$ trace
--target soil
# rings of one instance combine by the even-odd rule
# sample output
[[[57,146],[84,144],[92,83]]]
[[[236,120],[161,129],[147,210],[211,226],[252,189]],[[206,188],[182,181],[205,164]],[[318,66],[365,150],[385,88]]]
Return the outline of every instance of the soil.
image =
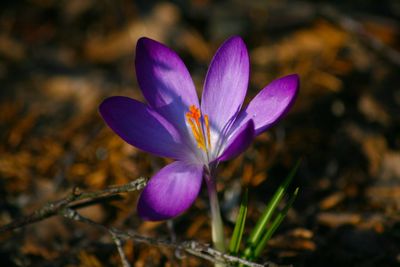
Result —
[[[400,6],[397,0],[365,1],[219,1],[201,0],[179,1],[157,1],[31,0],[1,2],[0,14],[0,226],[32,212],[48,202],[60,199],[77,186],[83,190],[99,190],[115,184],[123,184],[142,176],[149,177],[170,161],[149,155],[125,143],[105,125],[97,111],[99,103],[108,96],[121,95],[143,100],[136,81],[133,61],[137,39],[145,35],[168,45],[184,59],[200,94],[209,62],[220,44],[229,36],[240,35],[247,45],[251,59],[251,73],[247,102],[273,79],[292,73],[298,73],[301,78],[301,89],[295,105],[285,118],[267,132],[259,136],[245,154],[220,166],[218,186],[227,237],[233,232],[242,188],[249,187],[249,212],[244,233],[249,233],[273,192],[301,157],[302,163],[290,189],[300,187],[299,197],[258,261],[297,266],[400,266]],[[120,266],[120,259],[111,238],[103,231],[58,216],[0,235],[0,266],[79,266],[83,267]],[[200,197],[188,211],[168,224],[144,222],[137,216],[135,208],[138,193],[125,194],[122,198],[97,204],[79,210],[81,214],[104,225],[133,230],[143,235],[211,243],[209,213],[206,190],[202,190]],[[122,246],[131,266],[212,266],[209,262],[168,249],[128,241]]]

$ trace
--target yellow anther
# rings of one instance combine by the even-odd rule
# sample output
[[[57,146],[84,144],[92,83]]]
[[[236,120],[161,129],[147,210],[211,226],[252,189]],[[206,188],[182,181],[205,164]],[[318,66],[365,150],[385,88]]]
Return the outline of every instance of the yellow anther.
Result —
[[[207,133],[207,138],[208,146],[211,150],[211,145],[210,141],[211,143],[210,131],[209,122],[208,115],[204,115],[204,119]]]
[[[201,114],[200,109],[195,106],[196,105],[191,105],[189,108],[189,112],[186,113],[186,118],[189,124],[192,131],[192,133],[197,143],[198,147],[202,149],[206,152],[209,150],[207,150],[207,146],[208,144],[208,149],[211,149],[210,135],[209,120],[207,115],[204,116],[204,123],[205,129],[203,129],[203,126],[201,122]],[[206,131],[207,136],[206,138],[204,133]]]

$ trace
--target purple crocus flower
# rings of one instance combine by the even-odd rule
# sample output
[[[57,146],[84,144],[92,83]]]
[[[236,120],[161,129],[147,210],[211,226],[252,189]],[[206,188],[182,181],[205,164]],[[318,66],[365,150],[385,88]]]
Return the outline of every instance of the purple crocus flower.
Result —
[[[200,103],[191,77],[185,65],[176,53],[162,44],[147,38],[142,38],[137,42],[135,63],[138,82],[147,104],[124,96],[116,96],[108,98],[100,105],[100,113],[110,128],[128,143],[140,149],[159,156],[171,158],[176,160],[159,171],[153,176],[141,194],[138,204],[138,213],[144,220],[164,220],[177,216],[189,208],[198,196],[204,176],[209,187],[215,186],[212,176],[218,163],[232,158],[240,154],[248,147],[255,137],[269,128],[286,113],[295,100],[299,85],[299,77],[294,74],[275,80],[264,88],[245,108],[241,108],[247,91],[249,76],[249,56],[243,40],[239,37],[232,37],[224,42],[213,58],[206,76],[201,104]]]

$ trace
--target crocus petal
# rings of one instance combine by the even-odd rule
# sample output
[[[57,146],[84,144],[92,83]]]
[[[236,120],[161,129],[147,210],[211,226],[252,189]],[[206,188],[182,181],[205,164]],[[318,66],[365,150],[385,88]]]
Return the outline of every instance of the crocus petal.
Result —
[[[274,80],[262,90],[260,92],[238,116],[233,127],[237,127],[244,124],[250,119],[254,120],[256,136],[257,135],[268,129],[282,117],[283,117],[293,104],[297,95],[299,87],[299,77],[297,74],[293,74]]]
[[[139,198],[138,207],[138,214],[145,220],[157,221],[169,219],[179,215],[189,208],[198,196],[202,182],[203,166],[199,165],[190,165],[179,160],[168,165],[162,169],[152,177]]]
[[[227,142],[228,142],[226,147],[222,154],[218,157],[217,161],[224,161],[228,160],[237,156],[243,152],[249,147],[255,136],[254,123],[251,119],[246,124],[242,125],[241,128],[235,131],[233,136],[230,137]]]
[[[142,38],[137,41],[135,64],[138,83],[148,104],[178,128],[186,132],[185,113],[189,110],[188,106],[193,105],[199,107],[198,97],[191,77],[186,67],[180,58],[173,50],[158,42],[148,38]]]
[[[240,109],[246,94],[249,77],[249,58],[246,47],[243,41],[240,37],[232,37],[223,43],[216,53],[210,65],[205,81],[201,105],[202,113],[208,115],[212,130],[216,132],[216,136],[220,135],[228,130],[229,122],[232,122]]]
[[[99,110],[101,115],[110,128],[128,143],[138,148],[156,155],[178,159],[184,157],[184,145],[182,145],[181,138],[178,131],[161,116],[144,104],[136,100],[127,97],[119,96],[115,96],[105,99],[100,105]]]

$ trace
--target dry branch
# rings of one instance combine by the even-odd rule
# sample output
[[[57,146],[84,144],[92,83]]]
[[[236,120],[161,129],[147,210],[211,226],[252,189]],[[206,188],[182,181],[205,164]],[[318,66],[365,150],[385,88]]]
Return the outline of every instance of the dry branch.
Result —
[[[80,192],[79,188],[74,188],[70,194],[63,199],[52,202],[47,203],[46,205],[27,216],[22,217],[0,227],[0,233],[20,228],[20,227],[40,221],[50,217],[56,215],[64,209],[73,207],[79,204],[85,200],[94,200],[112,196],[122,193],[125,193],[135,191],[142,189],[146,185],[147,181],[145,178],[140,178],[128,183],[123,185],[117,186],[113,186],[103,190],[92,192]]]
[[[145,243],[150,245],[166,247],[177,250],[184,251],[190,254],[214,263],[221,263],[229,265],[232,265],[236,263],[240,263],[252,267],[265,267],[263,266],[275,267],[276,265],[272,263],[260,264],[256,263],[237,257],[226,254],[212,248],[208,244],[204,244],[194,241],[188,241],[180,243],[175,242],[164,239],[159,239],[142,236],[130,231],[123,231],[102,225],[95,222],[81,215],[75,210],[67,208],[63,210],[62,215],[66,218],[94,226],[102,229],[110,233],[113,238],[117,238],[119,240],[126,240],[130,239],[136,242]],[[123,262],[127,259],[120,248],[119,250],[120,255]]]
[[[0,227],[0,233],[17,229],[33,223],[38,222],[55,215],[60,215],[68,219],[80,222],[94,226],[108,232],[111,236],[117,248],[123,267],[131,267],[122,248],[122,241],[130,239],[136,242],[149,244],[150,245],[167,247],[179,251],[183,251],[187,253],[214,263],[222,263],[227,265],[227,266],[240,263],[252,267],[257,267],[268,266],[273,267],[278,265],[271,263],[260,264],[248,261],[244,259],[226,254],[212,248],[207,244],[202,244],[195,241],[187,241],[179,243],[165,239],[159,239],[142,236],[130,231],[123,231],[102,225],[87,218],[78,213],[76,209],[82,206],[81,203],[95,203],[99,200],[117,195],[142,189],[148,183],[146,178],[140,178],[127,184],[117,186],[113,186],[103,190],[92,192],[80,192],[79,188],[74,188],[70,194],[64,198],[47,204],[30,215],[20,218]]]

